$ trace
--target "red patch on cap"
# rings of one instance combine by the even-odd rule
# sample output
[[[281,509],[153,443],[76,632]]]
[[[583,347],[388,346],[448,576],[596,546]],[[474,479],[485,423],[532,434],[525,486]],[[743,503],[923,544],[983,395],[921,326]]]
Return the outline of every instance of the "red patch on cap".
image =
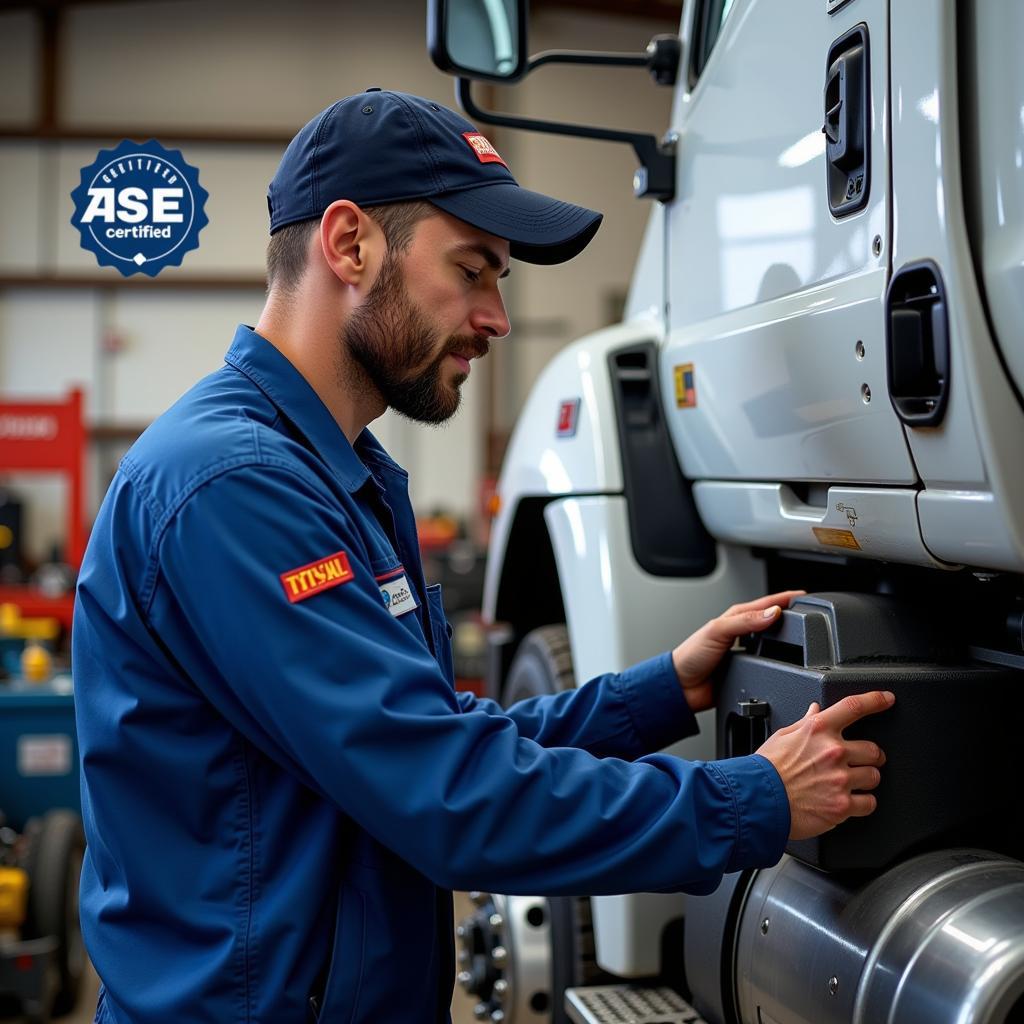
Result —
[[[322,591],[351,581],[354,577],[347,555],[343,550],[334,554],[281,574],[279,578],[286,596],[291,603],[296,603]]]
[[[481,163],[499,163],[507,169],[507,165],[487,138],[480,133],[472,132],[463,133],[463,137],[471,147]]]

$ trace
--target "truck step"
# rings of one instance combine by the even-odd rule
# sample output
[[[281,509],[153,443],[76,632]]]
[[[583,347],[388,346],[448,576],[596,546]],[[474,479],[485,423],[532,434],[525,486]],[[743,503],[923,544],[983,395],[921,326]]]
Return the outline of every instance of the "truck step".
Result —
[[[665,987],[649,987],[623,984],[619,985],[566,989],[565,1007],[569,1017],[577,1024],[706,1024],[703,1018],[672,989]]]

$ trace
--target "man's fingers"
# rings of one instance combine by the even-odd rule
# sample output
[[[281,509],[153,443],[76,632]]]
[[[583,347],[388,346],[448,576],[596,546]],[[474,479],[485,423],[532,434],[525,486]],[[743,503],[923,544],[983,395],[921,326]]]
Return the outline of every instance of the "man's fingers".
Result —
[[[877,800],[872,794],[861,794],[853,793],[851,797],[849,817],[863,817],[872,813],[877,808]]]
[[[877,744],[866,740],[851,740],[846,742],[847,750],[847,763],[851,766],[872,766],[879,767],[885,764],[886,760],[885,754]]]
[[[764,596],[749,602],[740,603],[731,607],[725,615],[732,616],[755,611],[761,611],[774,605],[786,608],[794,598],[807,594],[805,590],[790,590]]]
[[[752,632],[759,632],[777,621],[782,609],[787,607],[794,598],[804,595],[807,592],[800,590],[790,590],[764,596],[754,601],[738,604],[730,608],[722,615],[712,620],[704,627],[714,641],[731,645],[735,640]]]
[[[758,632],[775,623],[781,614],[781,606],[776,603],[763,609],[757,609],[749,611],[742,616],[728,621],[736,621],[738,627],[740,622],[744,620],[746,628],[743,632]]]
[[[852,790],[860,791],[873,789],[877,787],[881,778],[881,774],[877,768],[873,767],[858,767],[851,769],[849,777],[849,783]]]
[[[895,701],[895,695],[888,691],[874,691],[846,697],[821,712],[821,719],[826,726],[841,731],[865,716],[887,710]]]
[[[765,629],[777,621],[783,606],[766,598],[763,600],[770,603],[754,608],[748,608],[741,612],[732,611],[712,621],[709,625],[716,640],[731,643],[738,638]]]

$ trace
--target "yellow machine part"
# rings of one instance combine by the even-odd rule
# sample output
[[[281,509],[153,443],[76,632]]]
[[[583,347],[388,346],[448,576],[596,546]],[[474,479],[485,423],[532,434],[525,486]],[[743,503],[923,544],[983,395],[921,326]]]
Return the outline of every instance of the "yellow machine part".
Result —
[[[28,618],[22,617],[18,605],[11,603],[2,603],[0,607],[0,636],[21,639],[28,641],[54,641],[60,633],[60,623],[58,619],[50,617],[36,617]]]
[[[29,880],[28,874],[23,869],[15,867],[0,867],[0,928],[19,928],[24,921],[26,914]]]

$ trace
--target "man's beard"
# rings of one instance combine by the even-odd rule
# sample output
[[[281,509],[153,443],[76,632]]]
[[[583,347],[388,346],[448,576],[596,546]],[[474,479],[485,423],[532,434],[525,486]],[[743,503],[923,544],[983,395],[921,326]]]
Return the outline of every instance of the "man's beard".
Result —
[[[438,424],[450,419],[458,409],[461,401],[460,385],[468,378],[464,373],[457,374],[449,385],[443,378],[443,361],[453,352],[485,354],[490,346],[484,336],[450,337],[436,357],[422,370],[410,376],[410,369],[419,366],[429,359],[436,346],[437,333],[426,318],[413,304],[406,291],[399,261],[388,251],[378,277],[362,306],[355,310],[340,331],[340,342],[390,408],[408,419],[423,423]]]

